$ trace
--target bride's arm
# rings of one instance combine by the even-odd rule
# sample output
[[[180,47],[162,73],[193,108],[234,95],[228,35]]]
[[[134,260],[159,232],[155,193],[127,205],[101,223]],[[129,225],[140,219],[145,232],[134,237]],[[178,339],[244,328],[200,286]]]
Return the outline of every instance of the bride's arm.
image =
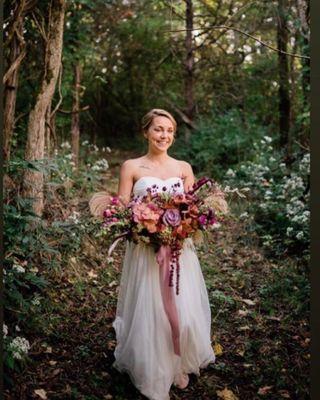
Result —
[[[191,189],[195,181],[194,175],[193,172],[191,165],[187,162],[183,161],[182,164],[183,173],[184,183],[184,191],[187,192]]]
[[[134,168],[133,164],[131,160],[126,160],[122,165],[120,171],[120,175],[118,189],[118,195],[122,201],[126,204],[130,201],[131,193],[133,185],[133,174]]]

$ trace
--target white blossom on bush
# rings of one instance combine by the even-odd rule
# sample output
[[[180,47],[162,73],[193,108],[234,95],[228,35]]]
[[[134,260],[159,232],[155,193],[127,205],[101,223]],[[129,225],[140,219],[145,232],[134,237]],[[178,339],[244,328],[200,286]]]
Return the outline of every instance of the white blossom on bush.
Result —
[[[68,141],[64,141],[66,142],[61,143],[60,147],[64,149],[71,149],[71,146],[69,142]]]
[[[78,224],[80,223],[79,216],[80,218],[80,213],[76,211],[72,211],[74,212],[70,215],[69,214],[68,220],[74,223],[74,224]]]
[[[18,273],[25,273],[25,268],[18,264],[13,264],[12,269]]]
[[[97,161],[96,162],[92,167],[92,170],[95,171],[104,171],[108,169],[109,167],[108,161],[105,159],[101,159]]]
[[[30,348],[30,344],[28,340],[23,337],[19,337],[14,338],[9,345],[9,349],[12,351],[13,357],[13,358],[21,360],[28,352]]]

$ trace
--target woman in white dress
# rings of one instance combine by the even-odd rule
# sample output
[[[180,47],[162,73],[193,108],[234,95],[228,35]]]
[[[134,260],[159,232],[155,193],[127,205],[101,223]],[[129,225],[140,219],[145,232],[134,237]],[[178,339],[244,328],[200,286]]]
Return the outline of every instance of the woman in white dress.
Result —
[[[182,389],[188,385],[188,374],[193,373],[199,375],[199,370],[216,360],[211,344],[211,315],[207,291],[197,256],[191,240],[186,239],[180,257],[180,290],[178,296],[175,292],[175,285],[169,289],[174,291],[173,295],[178,319],[179,345],[178,352],[173,340],[172,327],[165,309],[161,292],[161,285],[159,275],[159,267],[154,249],[149,245],[127,242],[119,291],[116,315],[113,325],[116,332],[117,345],[115,351],[114,367],[120,371],[128,373],[133,383],[141,393],[151,400],[168,400],[170,388],[172,384]],[[176,129],[176,122],[171,114],[162,109],[152,109],[142,120],[143,133],[148,142],[148,153],[142,157],[125,161],[121,167],[118,194],[127,204],[132,196],[144,196],[147,192],[147,188],[154,186],[159,191],[188,191],[194,183],[194,176],[190,164],[170,157],[167,152],[174,140]]]

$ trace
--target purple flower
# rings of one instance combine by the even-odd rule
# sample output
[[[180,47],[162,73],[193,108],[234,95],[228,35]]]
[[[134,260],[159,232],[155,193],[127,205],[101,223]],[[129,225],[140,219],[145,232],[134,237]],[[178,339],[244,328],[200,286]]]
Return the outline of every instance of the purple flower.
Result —
[[[163,221],[165,225],[177,226],[179,225],[181,221],[181,217],[179,211],[176,209],[167,209],[164,214],[163,217]]]
[[[207,222],[207,216],[203,214],[198,218],[198,220],[201,225],[205,225]]]

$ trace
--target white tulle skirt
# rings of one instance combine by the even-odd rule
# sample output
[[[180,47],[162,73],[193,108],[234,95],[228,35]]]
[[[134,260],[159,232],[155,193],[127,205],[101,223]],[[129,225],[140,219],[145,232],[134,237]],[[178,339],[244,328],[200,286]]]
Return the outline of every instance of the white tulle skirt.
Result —
[[[199,368],[203,368],[216,360],[211,344],[211,315],[207,291],[197,256],[192,241],[188,239],[185,243],[180,258],[180,292],[175,297],[179,320],[181,356],[177,356],[173,350],[170,324],[164,309],[160,288],[159,271],[159,266],[156,261],[154,249],[147,245],[127,242],[119,291],[116,315],[113,325],[116,332],[117,345],[114,353],[116,361],[112,365],[121,372],[127,372],[138,390],[151,400],[168,400],[170,388],[175,378],[182,373],[193,373],[199,375]]]

